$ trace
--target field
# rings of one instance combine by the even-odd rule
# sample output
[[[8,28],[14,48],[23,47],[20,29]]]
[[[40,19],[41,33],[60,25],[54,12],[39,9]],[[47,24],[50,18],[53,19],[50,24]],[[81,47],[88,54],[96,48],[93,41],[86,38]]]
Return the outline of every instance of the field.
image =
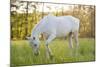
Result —
[[[56,39],[50,43],[49,47],[50,47],[53,53],[53,57],[52,61],[51,59],[46,59],[45,52],[45,48],[44,41],[41,41],[40,50],[40,54],[39,56],[35,56],[32,51],[32,49],[29,45],[28,41],[24,40],[16,41],[11,41],[11,65],[12,67],[16,66],[25,65],[31,65],[44,64],[59,63],[63,63],[78,62],[91,61],[95,61],[95,40],[91,38],[80,38],[79,40],[80,46],[79,44],[78,55],[76,56],[70,56],[70,49],[68,47],[68,41],[63,39],[62,40],[60,39]]]

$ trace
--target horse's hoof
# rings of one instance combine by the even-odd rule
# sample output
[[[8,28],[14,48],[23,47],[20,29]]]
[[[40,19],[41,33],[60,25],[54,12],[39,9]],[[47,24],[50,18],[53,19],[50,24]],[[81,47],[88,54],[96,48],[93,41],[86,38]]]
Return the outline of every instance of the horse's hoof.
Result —
[[[54,56],[52,55],[50,55],[50,59],[52,60]]]

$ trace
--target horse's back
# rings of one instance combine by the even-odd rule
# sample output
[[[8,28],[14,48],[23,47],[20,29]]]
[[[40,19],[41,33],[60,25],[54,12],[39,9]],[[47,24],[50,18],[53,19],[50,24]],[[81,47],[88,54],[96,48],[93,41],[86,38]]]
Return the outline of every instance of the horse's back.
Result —
[[[41,32],[44,32],[48,34],[56,33],[57,36],[63,36],[67,35],[67,33],[76,31],[77,29],[78,31],[79,25],[79,20],[76,18],[72,16],[60,16],[58,17],[54,16],[50,16],[46,19],[48,20],[44,23],[47,23],[44,25],[42,30],[44,30]]]
[[[61,32],[73,32],[79,29],[79,19],[76,18],[72,16],[60,16],[62,17],[57,17],[57,22],[58,20],[57,25],[57,29]]]

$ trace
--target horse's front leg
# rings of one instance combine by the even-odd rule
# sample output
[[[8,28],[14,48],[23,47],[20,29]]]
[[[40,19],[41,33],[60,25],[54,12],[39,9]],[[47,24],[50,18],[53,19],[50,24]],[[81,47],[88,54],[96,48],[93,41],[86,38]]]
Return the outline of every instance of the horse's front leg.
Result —
[[[48,59],[49,57],[52,58],[53,56],[51,50],[48,45],[49,45],[49,43],[57,36],[55,34],[51,34],[46,41],[46,55]]]

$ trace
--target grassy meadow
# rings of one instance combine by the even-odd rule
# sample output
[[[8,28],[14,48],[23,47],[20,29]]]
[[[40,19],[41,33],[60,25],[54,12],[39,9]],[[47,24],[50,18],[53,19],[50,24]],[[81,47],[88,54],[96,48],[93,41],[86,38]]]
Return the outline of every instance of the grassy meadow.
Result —
[[[90,38],[80,38],[79,41],[80,45],[79,43],[78,55],[76,56],[70,56],[70,50],[68,46],[68,40],[60,39],[56,39],[50,43],[49,47],[51,48],[53,55],[53,59],[51,60],[52,59],[47,59],[45,55],[45,47],[44,43],[45,45],[44,41],[41,41],[40,50],[40,55],[36,56],[33,54],[32,49],[29,45],[28,41],[24,40],[15,41],[11,41],[11,65],[12,67],[16,66],[25,65],[31,65],[44,64],[59,63],[65,63],[78,62],[91,61],[95,61],[95,40]]]

